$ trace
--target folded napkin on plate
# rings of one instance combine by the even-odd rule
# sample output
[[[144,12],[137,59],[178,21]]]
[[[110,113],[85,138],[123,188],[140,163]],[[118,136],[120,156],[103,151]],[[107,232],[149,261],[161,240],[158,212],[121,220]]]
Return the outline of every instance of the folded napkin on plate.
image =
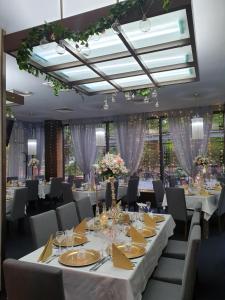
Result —
[[[154,219],[154,218],[151,217],[146,213],[145,212],[143,218],[145,226],[148,227],[154,228],[156,227],[156,223]]]
[[[216,185],[214,188],[215,191],[221,191],[222,189],[223,188],[219,185]]]
[[[130,238],[131,236],[133,242],[136,243],[141,244],[145,244],[147,243],[143,236],[132,226],[131,225],[129,230]]]
[[[134,269],[133,268],[133,264],[126,256],[122,251],[117,248],[115,244],[112,244],[112,258],[113,266],[119,268],[130,270]]]
[[[42,252],[38,259],[38,262],[44,262],[52,255],[53,251],[53,235],[51,235]]]
[[[209,192],[207,190],[203,189],[201,189],[199,193],[201,196],[209,196]]]
[[[84,218],[80,224],[79,224],[74,228],[74,232],[80,234],[84,234],[86,230],[87,226],[86,218],[85,220]]]

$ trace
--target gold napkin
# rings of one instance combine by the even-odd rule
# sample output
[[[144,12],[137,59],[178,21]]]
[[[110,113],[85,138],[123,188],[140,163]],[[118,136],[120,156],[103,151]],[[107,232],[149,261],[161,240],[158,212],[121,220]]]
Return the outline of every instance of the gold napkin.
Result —
[[[133,264],[126,256],[122,251],[117,248],[115,244],[112,244],[112,258],[113,266],[119,268],[130,270],[134,269],[133,268]]]
[[[130,238],[131,236],[133,242],[136,243],[141,244],[145,244],[147,243],[143,236],[132,226],[131,225],[129,230]]]
[[[209,196],[209,192],[207,190],[203,189],[201,189],[199,194],[202,196]]]
[[[84,234],[87,227],[87,224],[86,219],[83,219],[81,223],[77,225],[74,229],[74,232],[80,234]]]
[[[148,227],[154,228],[156,227],[156,223],[154,219],[154,218],[151,217],[146,213],[145,212],[143,218],[145,226]]]
[[[42,252],[38,259],[38,262],[44,262],[52,255],[53,247],[53,236],[51,235]]]
[[[130,219],[129,214],[123,214],[123,222],[129,224],[130,223]]]

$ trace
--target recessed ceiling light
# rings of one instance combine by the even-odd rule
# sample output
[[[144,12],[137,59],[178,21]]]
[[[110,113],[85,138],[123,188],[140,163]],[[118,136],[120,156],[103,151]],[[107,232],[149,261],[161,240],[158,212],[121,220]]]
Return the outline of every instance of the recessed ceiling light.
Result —
[[[62,108],[58,108],[54,110],[61,113],[69,113],[74,111],[74,110],[69,108],[63,107]]]

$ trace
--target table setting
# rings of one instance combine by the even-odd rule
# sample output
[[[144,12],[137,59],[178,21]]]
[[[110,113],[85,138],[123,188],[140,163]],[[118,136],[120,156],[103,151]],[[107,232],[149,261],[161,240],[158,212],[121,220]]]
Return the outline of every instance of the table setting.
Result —
[[[76,289],[76,295],[80,297],[94,297],[92,286],[98,283],[97,291],[101,285],[103,289],[107,288],[110,293],[105,293],[98,291],[98,299],[112,299],[119,296],[123,299],[140,299],[140,295],[144,288],[148,278],[153,271],[162,252],[167,243],[168,239],[173,233],[175,223],[170,215],[157,215],[142,211],[134,213],[118,210],[120,217],[115,220],[111,212],[105,211],[94,218],[90,219],[84,219],[79,225],[64,232],[58,232],[50,237],[45,246],[25,256],[21,260],[50,265],[62,268],[66,293],[66,300],[73,299],[73,295]],[[105,214],[107,214],[107,223],[105,220]],[[77,290],[78,281],[80,285]],[[84,289],[84,284],[88,287]]]

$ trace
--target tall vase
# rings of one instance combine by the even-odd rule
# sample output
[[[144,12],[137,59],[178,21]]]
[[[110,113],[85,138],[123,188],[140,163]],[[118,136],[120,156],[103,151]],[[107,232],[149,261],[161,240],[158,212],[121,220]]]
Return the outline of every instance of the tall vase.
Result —
[[[115,184],[114,186],[115,178],[113,177],[109,177],[109,181],[111,185],[111,189],[112,199],[112,207],[115,207],[116,206],[116,202],[115,189]]]

